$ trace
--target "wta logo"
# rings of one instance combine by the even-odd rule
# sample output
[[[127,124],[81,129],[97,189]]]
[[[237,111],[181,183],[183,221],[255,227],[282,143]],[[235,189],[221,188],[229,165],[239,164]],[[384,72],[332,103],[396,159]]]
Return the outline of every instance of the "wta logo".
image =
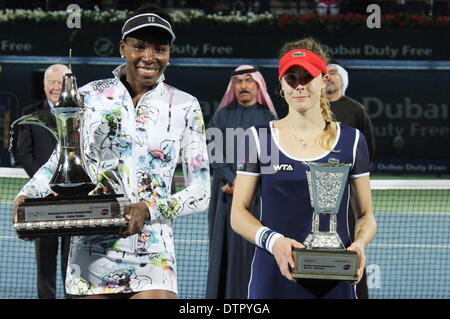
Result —
[[[277,171],[288,171],[286,172],[294,171],[294,164],[274,164],[273,167],[274,170]]]
[[[108,214],[109,212],[109,210],[108,209],[104,209],[101,211],[101,215],[104,216]]]

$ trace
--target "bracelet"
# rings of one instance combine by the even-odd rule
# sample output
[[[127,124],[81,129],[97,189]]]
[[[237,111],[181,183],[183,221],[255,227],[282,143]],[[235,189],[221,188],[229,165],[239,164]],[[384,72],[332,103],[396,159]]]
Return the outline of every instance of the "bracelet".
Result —
[[[144,201],[144,202],[146,205],[148,210],[148,214],[149,218],[144,220],[144,222],[150,222],[152,220],[152,216],[151,214],[152,210],[155,205],[154,206],[154,202],[150,201]]]
[[[272,252],[273,246],[276,240],[281,237],[285,237],[283,235],[274,231],[267,227],[263,226],[257,230],[255,238],[255,242],[257,246],[261,248],[266,250],[272,254],[274,254]]]

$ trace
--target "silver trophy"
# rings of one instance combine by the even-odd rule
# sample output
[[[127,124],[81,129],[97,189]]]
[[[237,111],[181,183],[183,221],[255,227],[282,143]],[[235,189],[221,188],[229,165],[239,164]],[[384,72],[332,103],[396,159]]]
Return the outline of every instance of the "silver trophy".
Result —
[[[59,156],[57,168],[49,184],[50,188],[59,196],[33,199],[28,197],[18,208],[17,221],[13,226],[22,238],[32,238],[50,235],[82,235],[112,233],[117,234],[128,225],[124,217],[124,207],[130,202],[122,195],[87,195],[96,187],[86,170],[83,157],[81,128],[83,124],[82,116],[84,108],[81,98],[77,91],[76,79],[71,70],[71,50],[69,56],[69,73],[65,74],[63,80],[61,97],[54,107],[53,112],[38,112],[23,116],[11,124],[11,133],[15,125],[40,125],[51,131],[59,143]]]
[[[347,251],[337,232],[337,216],[342,198],[346,185],[351,164],[325,164],[310,162],[306,162],[307,168],[307,177],[311,201],[311,205],[313,209],[312,226],[312,231],[307,237],[304,242],[305,249],[294,249],[294,257],[296,266],[293,270],[292,274],[294,278],[324,279],[347,280],[352,281],[357,280],[356,272],[359,267],[359,255],[354,252]],[[329,226],[329,231],[319,231],[319,218],[320,214],[324,214],[328,215],[330,219]]]

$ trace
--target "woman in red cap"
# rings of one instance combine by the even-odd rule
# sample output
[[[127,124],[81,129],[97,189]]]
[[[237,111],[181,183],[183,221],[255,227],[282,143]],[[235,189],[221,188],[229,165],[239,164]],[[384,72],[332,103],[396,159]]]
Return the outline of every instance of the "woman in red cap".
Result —
[[[282,119],[263,125],[250,128],[249,138],[245,148],[247,158],[238,168],[231,214],[231,224],[234,230],[248,240],[257,245],[252,264],[252,273],[249,285],[249,298],[356,298],[355,285],[344,281],[330,280],[304,279],[297,281],[292,277],[291,269],[296,265],[292,254],[293,248],[304,248],[303,242],[311,232],[312,210],[308,187],[305,162],[352,164],[337,216],[337,232],[347,250],[356,252],[360,257],[360,264],[357,271],[359,282],[365,265],[365,248],[374,237],[377,228],[373,213],[370,188],[368,151],[365,137],[356,129],[348,127],[334,121],[326,98],[325,87],[328,79],[327,70],[327,56],[318,42],[310,38],[285,44],[281,50],[279,68],[280,93],[289,106],[288,115]],[[358,204],[359,210],[356,217],[355,240],[351,243],[347,220],[348,204],[351,196]],[[261,187],[262,214],[259,220],[248,212],[258,185]],[[327,219],[321,220],[321,225],[326,229]]]

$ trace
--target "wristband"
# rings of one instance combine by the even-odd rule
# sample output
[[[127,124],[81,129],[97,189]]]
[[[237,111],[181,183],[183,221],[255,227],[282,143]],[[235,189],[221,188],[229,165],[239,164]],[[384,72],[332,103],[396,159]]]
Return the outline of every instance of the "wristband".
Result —
[[[273,255],[272,250],[273,246],[276,240],[281,237],[285,237],[283,235],[274,231],[267,227],[263,226],[258,229],[256,233],[255,240],[256,245],[261,248],[266,250]]]
[[[152,219],[152,210],[153,212],[155,208],[155,204],[154,201],[144,201],[148,209],[149,217],[149,218],[144,220],[144,222],[148,222],[147,223],[151,221]]]

